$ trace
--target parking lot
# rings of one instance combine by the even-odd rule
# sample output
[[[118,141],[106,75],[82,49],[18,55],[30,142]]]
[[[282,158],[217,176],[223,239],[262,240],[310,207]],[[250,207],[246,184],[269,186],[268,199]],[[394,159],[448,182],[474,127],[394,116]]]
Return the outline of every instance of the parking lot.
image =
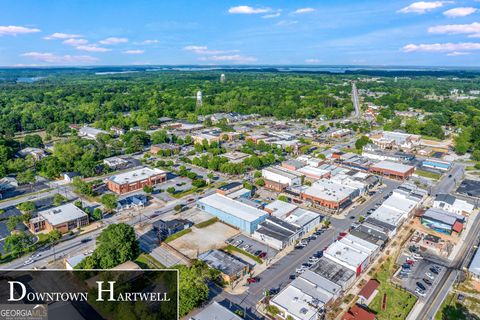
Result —
[[[401,255],[400,256],[397,262],[401,267],[396,274],[396,277],[400,280],[403,287],[420,298],[424,298],[428,296],[432,290],[431,289],[436,285],[438,280],[445,271],[445,268],[436,263],[417,255],[413,255],[407,252]]]
[[[232,245],[237,247],[249,253],[257,256],[261,255],[264,256],[264,259],[271,259],[277,255],[278,250],[274,249],[263,243],[253,239],[243,234],[239,234],[226,240],[225,242]]]

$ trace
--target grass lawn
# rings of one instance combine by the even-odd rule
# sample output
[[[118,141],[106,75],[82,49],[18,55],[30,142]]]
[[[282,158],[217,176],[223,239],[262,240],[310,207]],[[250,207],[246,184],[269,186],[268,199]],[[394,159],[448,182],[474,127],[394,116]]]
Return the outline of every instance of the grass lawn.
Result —
[[[142,269],[163,269],[166,267],[163,265],[151,256],[145,253],[141,253],[134,262],[138,264]]]
[[[377,313],[377,319],[382,320],[405,319],[418,299],[413,295],[401,288],[397,287],[388,281],[393,274],[394,268],[393,262],[389,259],[384,263],[379,271],[373,278],[377,279],[381,283],[378,288],[379,292],[369,306],[371,310]],[[385,310],[382,310],[382,303],[384,294],[387,294]]]
[[[191,232],[192,230],[189,228],[188,228],[174,234],[168,237],[163,241],[166,243],[168,243],[182,236]]]
[[[204,228],[215,223],[219,221],[218,217],[215,217],[210,219],[199,223],[194,225],[197,228]]]
[[[233,251],[235,251],[241,254],[246,256],[260,264],[264,263],[263,262],[260,258],[245,251],[239,248],[232,245],[229,245],[223,249],[226,251],[230,253]]]
[[[439,180],[442,174],[434,173],[427,171],[419,169],[416,169],[414,173],[420,176],[436,180]]]

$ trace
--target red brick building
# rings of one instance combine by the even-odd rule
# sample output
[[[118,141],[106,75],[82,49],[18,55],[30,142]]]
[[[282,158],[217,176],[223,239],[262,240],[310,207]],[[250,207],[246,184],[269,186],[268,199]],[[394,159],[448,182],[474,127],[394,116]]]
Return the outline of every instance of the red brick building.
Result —
[[[111,176],[107,180],[107,185],[108,189],[118,194],[122,194],[142,189],[145,185],[152,186],[166,181],[166,172],[162,170],[155,168],[153,169],[145,167],[139,169]]]
[[[370,167],[369,171],[373,173],[385,176],[390,178],[402,180],[408,179],[415,171],[415,167],[394,162],[386,161],[382,161],[375,164]]]

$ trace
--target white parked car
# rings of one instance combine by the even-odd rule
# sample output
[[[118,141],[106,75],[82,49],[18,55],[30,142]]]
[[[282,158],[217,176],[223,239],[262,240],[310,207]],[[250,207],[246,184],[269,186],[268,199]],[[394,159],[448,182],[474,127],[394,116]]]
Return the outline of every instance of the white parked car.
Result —
[[[416,294],[422,297],[425,297],[426,295],[425,291],[424,291],[419,288],[418,287],[415,291]]]
[[[432,280],[435,279],[435,278],[432,273],[428,272],[424,274],[428,277],[428,278]]]

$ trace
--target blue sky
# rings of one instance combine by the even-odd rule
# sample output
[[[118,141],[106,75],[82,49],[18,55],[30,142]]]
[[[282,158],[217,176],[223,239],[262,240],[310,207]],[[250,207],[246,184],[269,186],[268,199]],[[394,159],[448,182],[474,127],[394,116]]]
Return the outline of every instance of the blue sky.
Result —
[[[175,64],[316,64],[472,66],[480,66],[480,0],[460,1],[318,0],[264,1],[172,0],[168,1],[124,0],[1,0],[0,5],[0,66]]]

